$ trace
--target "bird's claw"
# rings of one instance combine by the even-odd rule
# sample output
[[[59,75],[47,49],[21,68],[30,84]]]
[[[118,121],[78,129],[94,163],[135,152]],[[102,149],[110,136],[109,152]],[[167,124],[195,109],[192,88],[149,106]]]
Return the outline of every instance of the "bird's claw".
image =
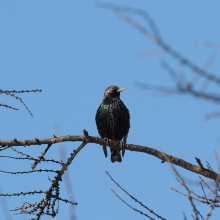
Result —
[[[121,143],[120,144],[121,150],[124,146],[124,143],[121,139],[120,141],[117,141]]]
[[[112,139],[106,138],[105,137],[106,142],[106,146],[108,146],[108,144],[111,140]]]
[[[122,155],[124,158],[125,151],[125,147],[124,149],[125,145],[125,141],[124,143],[121,139],[119,142],[120,142],[120,146],[122,151]]]

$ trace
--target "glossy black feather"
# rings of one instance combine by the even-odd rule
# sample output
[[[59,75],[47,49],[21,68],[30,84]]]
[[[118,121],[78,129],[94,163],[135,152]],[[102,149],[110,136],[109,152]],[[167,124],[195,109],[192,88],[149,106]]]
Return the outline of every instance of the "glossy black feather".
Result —
[[[121,100],[120,98],[120,94],[119,89],[117,86],[110,86],[105,90],[104,97],[97,111],[96,116],[96,122],[97,128],[99,133],[102,138],[108,138],[113,141],[120,141],[124,138],[124,144],[126,144],[126,141],[130,126],[130,118],[129,111]],[[115,149],[111,149],[111,161],[113,162],[117,161],[120,162],[122,161],[120,153],[120,150]],[[104,153],[107,158],[107,153],[106,146],[103,146]],[[123,149],[122,154],[124,157],[124,151]]]

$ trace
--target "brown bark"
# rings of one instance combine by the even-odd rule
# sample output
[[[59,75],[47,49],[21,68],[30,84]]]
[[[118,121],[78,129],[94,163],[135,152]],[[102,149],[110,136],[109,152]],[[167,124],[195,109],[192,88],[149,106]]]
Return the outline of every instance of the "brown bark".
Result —
[[[162,162],[168,161],[174,164],[192,172],[199,174],[208,178],[216,181],[218,177],[217,173],[211,170],[204,168],[200,160],[201,159],[195,158],[198,164],[199,165],[194,165],[182,159],[175,157],[171,155],[164,154],[164,153],[155,149],[147,147],[148,146],[143,146],[131,144],[126,144],[125,149],[127,150],[146,153],[154,156],[162,160]],[[83,130],[83,131],[85,135],[79,136],[68,136],[70,135],[44,139],[37,139],[37,138],[30,140],[25,140],[17,141],[19,140],[15,139],[12,141],[4,141],[0,140],[0,146],[1,144],[0,150],[13,146],[24,146],[48,144],[53,144],[61,142],[66,142],[71,141],[73,142],[78,141],[82,141],[85,143],[94,143],[102,145],[105,144],[105,140],[101,138],[89,136],[86,130]],[[113,148],[121,149],[120,143],[114,142],[109,142],[108,145]],[[219,178],[220,180],[220,175]]]

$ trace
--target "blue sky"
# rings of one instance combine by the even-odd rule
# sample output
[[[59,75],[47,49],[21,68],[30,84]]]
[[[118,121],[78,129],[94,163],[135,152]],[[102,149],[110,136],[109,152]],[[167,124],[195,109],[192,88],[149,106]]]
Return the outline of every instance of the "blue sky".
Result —
[[[96,7],[96,1],[35,1],[0,1],[0,52],[0,81],[2,90],[21,90],[42,89],[42,93],[25,94],[19,95],[34,115],[33,119],[20,102],[4,94],[0,96],[0,102],[21,109],[17,111],[2,107],[0,109],[0,140],[50,138],[55,134],[55,127],[59,126],[62,135],[81,135],[84,128],[93,136],[98,136],[95,121],[96,111],[103,97],[104,91],[111,84],[127,89],[121,93],[121,98],[131,112],[131,126],[127,143],[137,144],[157,149],[195,164],[195,157],[200,158],[205,166],[207,160],[215,170],[217,170],[213,149],[220,155],[219,145],[220,141],[219,127],[219,119],[206,120],[204,116],[208,113],[220,110],[218,105],[186,96],[156,97],[153,92],[137,88],[136,81],[157,85],[174,86],[173,81],[159,63],[164,60],[176,70],[179,63],[166,54],[141,58],[140,53],[159,48],[155,44],[120,19],[111,11]],[[189,201],[184,197],[171,190],[171,187],[184,191],[176,181],[175,176],[168,164],[161,164],[161,160],[146,154],[127,151],[122,163],[111,163],[110,158],[105,159],[101,146],[88,144],[75,158],[68,171],[75,200],[79,205],[73,209],[76,219],[106,219],[144,219],[144,217],[127,207],[111,192],[111,187],[127,202],[137,208],[137,204],[132,201],[110,180],[105,171],[109,172],[116,181],[136,198],[159,214],[168,219],[183,219],[182,211],[190,220],[192,211]],[[194,48],[193,43],[203,41],[219,42],[220,3],[216,1],[211,2],[205,1],[132,1],[110,1],[113,3],[147,10],[155,22],[165,42],[196,64],[202,67],[213,53],[218,56],[208,70],[218,76],[220,67],[217,48]],[[1,174],[1,192],[9,193],[33,190],[45,190],[49,188],[48,174],[36,174],[16,176]],[[28,162],[0,159],[1,170],[16,171],[32,170]],[[197,182],[199,176],[181,168],[176,168],[182,176],[187,179],[188,187],[202,194]],[[31,197],[6,198],[9,209],[21,206],[23,202],[38,200]],[[34,146],[25,148],[15,148],[36,157],[44,150],[45,146]],[[55,219],[70,219],[69,206],[61,202],[59,214]],[[59,146],[54,145],[47,154],[47,158],[60,159]],[[64,143],[66,157],[81,143]],[[195,203],[199,211],[205,216],[209,207]],[[190,80],[196,76],[189,69],[183,68]],[[61,168],[50,164],[40,164],[38,168]],[[64,198],[68,198],[64,184],[61,183],[61,193]],[[213,211],[213,220],[220,214],[218,209]],[[145,25],[144,20],[134,15],[133,18]],[[12,219],[29,219],[28,216],[17,216]],[[218,88],[211,85],[207,88],[219,92]],[[0,154],[15,155],[15,153],[8,151]],[[0,208],[0,217],[4,211]],[[41,219],[51,219],[45,216]]]

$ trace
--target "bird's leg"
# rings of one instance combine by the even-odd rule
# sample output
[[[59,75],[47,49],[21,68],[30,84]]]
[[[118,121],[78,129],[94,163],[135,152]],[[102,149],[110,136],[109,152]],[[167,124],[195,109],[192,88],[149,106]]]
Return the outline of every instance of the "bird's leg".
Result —
[[[106,144],[104,145],[108,146],[108,144],[109,138],[105,138],[106,142]]]
[[[121,150],[123,148],[124,144],[125,143],[121,140],[117,142],[121,142],[120,143]]]
[[[106,146],[108,146],[108,141],[109,143],[110,139],[106,137],[107,138],[103,138],[106,140],[106,143],[103,145],[102,146],[105,156],[106,158],[107,156],[107,151]]]
[[[111,138],[110,140],[107,136],[106,138],[103,138],[106,140],[106,144],[104,145],[108,146],[108,143],[111,142]]]
[[[125,148],[124,150],[125,145],[125,141],[119,140],[121,141],[117,141],[120,142],[120,147],[122,151],[122,155],[124,158]]]
[[[107,147],[108,143],[108,138],[105,138],[106,142],[105,144]]]

